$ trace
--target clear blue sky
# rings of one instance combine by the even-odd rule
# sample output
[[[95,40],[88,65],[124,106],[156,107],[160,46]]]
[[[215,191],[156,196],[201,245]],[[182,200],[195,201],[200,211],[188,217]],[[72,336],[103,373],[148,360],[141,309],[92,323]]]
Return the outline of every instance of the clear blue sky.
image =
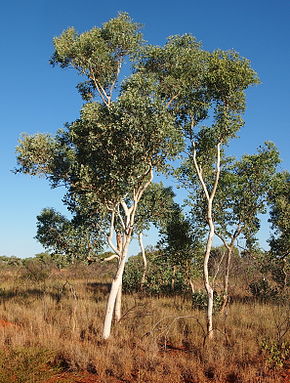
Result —
[[[76,80],[73,72],[52,68],[48,62],[53,50],[51,40],[69,26],[75,26],[78,31],[82,32],[102,23],[115,16],[118,11],[127,11],[134,20],[143,24],[145,39],[154,44],[163,44],[167,36],[175,34],[191,33],[201,41],[206,49],[234,49],[251,60],[253,68],[258,72],[262,83],[247,92],[247,112],[245,116],[246,123],[240,134],[240,139],[232,143],[230,151],[234,156],[254,152],[257,146],[267,140],[274,141],[280,150],[283,161],[280,169],[289,169],[290,162],[289,131],[290,75],[290,0],[236,0],[181,0],[173,2],[150,0],[142,2],[135,1],[53,0],[2,1],[0,14],[1,80],[0,100],[1,120],[0,165],[1,178],[0,219],[0,255],[31,256],[43,249],[33,238],[36,233],[36,216],[42,208],[51,206],[64,212],[61,202],[63,191],[50,189],[47,181],[23,175],[13,175],[10,170],[15,167],[15,148],[20,133],[49,132],[53,133],[67,121],[72,121],[77,117],[82,102],[75,88]],[[264,244],[269,232],[267,225],[263,225],[261,239]]]

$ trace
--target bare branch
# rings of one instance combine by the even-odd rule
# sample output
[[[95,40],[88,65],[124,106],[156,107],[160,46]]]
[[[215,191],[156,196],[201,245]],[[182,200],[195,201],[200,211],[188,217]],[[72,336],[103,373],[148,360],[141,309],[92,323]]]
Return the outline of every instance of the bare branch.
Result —
[[[102,260],[106,262],[109,261],[110,261],[116,258],[119,259],[119,256],[117,254],[113,254],[113,255],[107,257]]]
[[[167,109],[169,107],[174,100],[175,99],[178,97],[179,93],[175,95],[168,101],[168,103],[166,105]]]

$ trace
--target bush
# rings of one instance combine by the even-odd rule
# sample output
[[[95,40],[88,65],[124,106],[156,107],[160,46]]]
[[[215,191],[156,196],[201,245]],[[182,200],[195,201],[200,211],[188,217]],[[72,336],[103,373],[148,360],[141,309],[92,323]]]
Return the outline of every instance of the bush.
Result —
[[[260,344],[260,346],[262,350],[267,356],[267,362],[273,367],[284,367],[286,364],[287,360],[289,360],[290,354],[290,343],[286,341],[271,341],[268,339],[263,339],[263,340]]]
[[[189,289],[185,281],[184,273],[181,267],[172,265],[169,259],[163,256],[158,250],[147,254],[148,266],[146,281],[143,287],[143,291],[151,295],[167,295],[181,293]],[[131,293],[141,291],[141,281],[144,268],[142,258],[139,254],[138,256],[130,257],[126,265],[123,280],[123,291]]]
[[[276,287],[271,287],[267,279],[263,278],[262,278],[257,281],[254,282],[249,285],[249,288],[253,296],[258,299],[262,301],[269,301],[277,298],[277,297],[279,293]]]
[[[206,310],[208,306],[208,296],[206,292],[202,291],[198,291],[192,294],[192,304],[193,308],[201,310]],[[223,297],[215,292],[214,293],[214,311],[217,312],[221,309],[223,301]]]
[[[49,277],[51,273],[51,268],[47,265],[43,264],[43,263],[33,259],[29,259],[24,262],[24,269],[22,274],[22,278],[25,279],[29,280],[36,283],[44,283]]]

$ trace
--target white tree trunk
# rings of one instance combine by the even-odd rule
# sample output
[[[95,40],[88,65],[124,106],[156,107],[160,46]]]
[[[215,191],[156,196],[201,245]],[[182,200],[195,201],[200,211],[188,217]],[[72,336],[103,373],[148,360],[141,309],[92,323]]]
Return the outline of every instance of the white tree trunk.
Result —
[[[210,283],[209,279],[208,260],[209,262],[210,253],[215,232],[212,217],[212,203],[213,202],[209,201],[208,208],[208,222],[210,229],[208,236],[206,247],[206,253],[205,253],[203,269],[204,273],[204,281],[205,287],[208,297],[207,320],[207,332],[209,339],[213,338],[213,304],[214,300],[213,293],[213,289]]]
[[[224,287],[223,302],[221,310],[222,314],[224,312],[228,302],[228,293],[229,279],[231,262],[231,258],[233,249],[233,245],[231,245],[231,246],[227,248],[227,260],[226,271],[224,279]]]
[[[146,281],[146,277],[147,273],[148,264],[144,247],[143,242],[143,234],[141,233],[138,234],[138,239],[141,252],[143,260],[144,267],[142,276],[141,281],[141,287],[142,289]]]
[[[213,304],[214,298],[213,293],[213,289],[210,283],[209,278],[208,263],[212,246],[213,239],[215,234],[215,229],[213,220],[212,215],[212,205],[213,201],[217,188],[219,180],[220,172],[220,149],[221,143],[218,143],[217,148],[217,156],[216,171],[216,175],[213,187],[210,194],[209,191],[204,180],[202,173],[202,169],[199,165],[196,158],[197,154],[194,140],[192,143],[193,147],[193,159],[194,165],[204,192],[207,202],[207,220],[209,227],[209,232],[207,241],[203,267],[204,275],[204,283],[208,298],[207,321],[207,334],[210,339],[213,338]]]
[[[193,282],[191,278],[189,280],[189,284],[191,288],[192,293],[194,294],[195,292],[195,287]]]
[[[119,287],[116,298],[115,307],[115,321],[118,322],[120,321],[122,314],[122,282],[121,280],[121,285]]]
[[[105,317],[103,331],[103,339],[108,339],[110,335],[114,309],[116,304],[117,296],[122,284],[122,280],[128,247],[127,247],[123,253],[122,258],[119,264],[118,269],[114,278],[112,282],[111,288],[107,304]]]
[[[121,285],[119,286],[118,293],[117,293],[115,305],[114,312],[115,321],[118,322],[120,321],[122,313],[122,282],[121,280]],[[117,232],[116,234],[116,238],[117,248],[120,253],[122,252],[123,244],[123,239],[121,233]],[[120,261],[118,264],[118,268],[119,267]]]

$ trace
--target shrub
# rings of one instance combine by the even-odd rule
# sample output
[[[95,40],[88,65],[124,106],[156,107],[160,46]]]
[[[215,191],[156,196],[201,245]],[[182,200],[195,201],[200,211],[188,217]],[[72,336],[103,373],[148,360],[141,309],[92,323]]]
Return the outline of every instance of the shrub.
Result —
[[[249,285],[249,288],[253,296],[258,299],[262,301],[269,301],[274,299],[277,298],[279,292],[278,291],[275,287],[271,287],[267,279],[263,278],[262,278],[257,281],[254,282]]]
[[[184,272],[180,266],[172,265],[169,259],[164,257],[160,252],[156,251],[147,254],[148,266],[146,281],[143,287],[143,291],[151,295],[167,295],[181,293],[189,289],[185,281]],[[125,292],[133,293],[141,290],[141,281],[144,267],[142,258],[139,254],[138,256],[130,257],[126,265],[123,280],[123,288]]]
[[[51,273],[51,268],[47,265],[43,264],[43,263],[33,259],[29,259],[24,262],[24,268],[22,276],[23,279],[27,279],[36,283],[45,282],[49,277]]]
[[[202,291],[198,291],[192,294],[192,302],[193,308],[201,310],[206,310],[208,305],[208,296],[206,292]],[[216,312],[220,310],[222,306],[223,300],[222,296],[214,292],[214,311]]]
[[[289,359],[290,355],[290,343],[286,341],[272,341],[268,339],[263,339],[261,343],[260,344],[261,349],[267,356],[267,362],[273,367],[284,367]]]

